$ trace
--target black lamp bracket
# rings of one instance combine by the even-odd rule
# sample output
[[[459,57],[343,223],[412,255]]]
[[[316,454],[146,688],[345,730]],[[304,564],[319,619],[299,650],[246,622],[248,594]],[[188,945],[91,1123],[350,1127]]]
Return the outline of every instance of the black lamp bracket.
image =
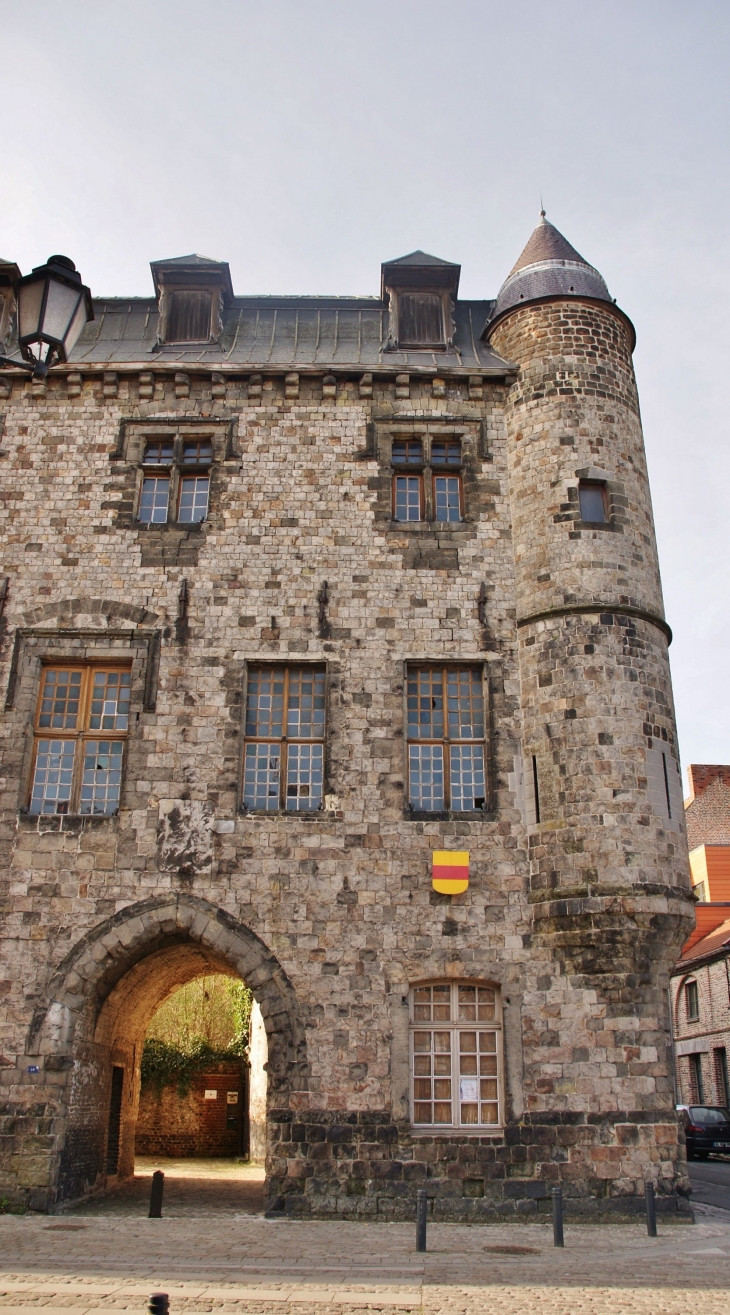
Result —
[[[32,373],[35,378],[44,378],[48,372],[48,366],[43,362],[39,362],[32,364],[25,361],[0,355],[0,367],[7,366],[21,369]]]

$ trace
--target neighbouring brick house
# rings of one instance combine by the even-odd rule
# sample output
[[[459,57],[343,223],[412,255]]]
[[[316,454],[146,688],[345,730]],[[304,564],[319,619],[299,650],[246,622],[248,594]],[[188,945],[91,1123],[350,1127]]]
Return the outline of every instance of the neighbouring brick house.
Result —
[[[160,1087],[150,1084],[142,1087],[135,1133],[135,1149],[137,1154],[170,1157],[200,1156],[205,1157],[242,1157],[248,1150],[246,1071],[241,1063],[227,1063],[219,1062],[191,1079],[189,1089],[181,1092],[174,1081]]]
[[[729,1104],[728,1054],[730,1050],[730,765],[691,765],[688,769],[690,794],[685,807],[693,892],[699,901],[696,907],[696,926],[686,941],[672,976],[672,999],[678,1096],[681,1103]]]
[[[4,544],[2,835],[4,859],[1,1191],[40,1210],[105,1187],[112,1144],[120,1176],[132,1172],[142,1039],[153,1012],[175,987],[205,972],[227,972],[248,982],[260,1006],[268,1039],[267,1202],[275,1214],[410,1218],[417,1187],[426,1186],[435,1218],[532,1217],[558,1182],[585,1217],[620,1217],[643,1209],[645,1178],[655,1181],[662,1211],[687,1211],[685,1164],[674,1111],[667,984],[693,915],[663,608],[632,355],[634,331],[600,276],[543,217],[495,301],[459,299],[460,266],[419,252],[384,264],[378,297],[236,296],[226,264],[197,256],[154,262],[152,298],[101,298],[70,359],[39,384],[9,367],[0,373],[2,504]],[[13,266],[0,289],[13,353]]]

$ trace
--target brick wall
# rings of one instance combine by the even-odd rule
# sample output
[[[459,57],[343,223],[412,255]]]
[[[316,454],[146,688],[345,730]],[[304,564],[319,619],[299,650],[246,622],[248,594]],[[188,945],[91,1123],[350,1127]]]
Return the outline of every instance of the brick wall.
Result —
[[[241,1156],[244,1150],[243,1141],[245,1133],[245,1090],[240,1065],[219,1065],[193,1079],[188,1094],[181,1096],[174,1084],[165,1086],[160,1090],[148,1086],[141,1093],[136,1127],[135,1150],[137,1155],[174,1157]],[[206,1098],[206,1092],[216,1091],[215,1099]],[[229,1094],[236,1094],[236,1103],[230,1103]]]

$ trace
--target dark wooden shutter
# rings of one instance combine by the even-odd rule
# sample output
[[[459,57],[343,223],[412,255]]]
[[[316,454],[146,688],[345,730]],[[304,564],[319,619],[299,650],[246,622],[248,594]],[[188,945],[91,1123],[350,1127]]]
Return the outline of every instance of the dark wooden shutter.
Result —
[[[207,291],[176,291],[170,293],[165,338],[169,342],[206,341],[210,338],[211,314],[211,293]]]
[[[399,293],[398,300],[399,342],[406,345],[436,346],[444,343],[443,313],[441,297],[435,294],[423,293]]]

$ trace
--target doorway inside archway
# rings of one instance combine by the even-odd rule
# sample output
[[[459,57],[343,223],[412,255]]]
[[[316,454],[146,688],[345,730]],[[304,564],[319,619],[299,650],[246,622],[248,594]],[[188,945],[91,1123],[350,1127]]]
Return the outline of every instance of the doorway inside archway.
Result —
[[[173,992],[151,1018],[142,1051],[139,1107],[135,1132],[135,1165],[152,1158],[187,1159],[225,1158],[261,1165],[265,1156],[266,1073],[266,1036],[260,1011],[249,988],[241,981],[219,973],[199,976]],[[110,1125],[109,1146],[113,1147],[113,1130]],[[109,1117],[114,1118],[113,1098]]]

